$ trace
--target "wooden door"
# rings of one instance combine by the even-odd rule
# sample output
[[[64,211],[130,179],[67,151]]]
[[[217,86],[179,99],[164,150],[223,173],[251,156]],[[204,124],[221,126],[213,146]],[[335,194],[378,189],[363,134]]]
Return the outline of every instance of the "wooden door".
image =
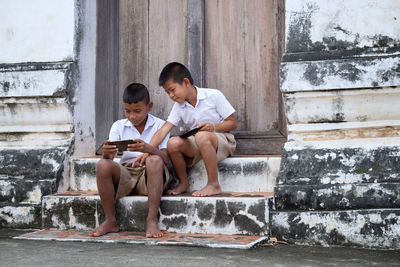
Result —
[[[278,10],[283,3],[277,0],[242,0],[238,1],[220,0],[205,0],[205,86],[209,88],[217,88],[223,92],[236,109],[239,125],[235,133],[238,143],[237,153],[244,154],[280,153],[282,145],[285,140],[285,124],[278,77],[280,57],[280,47],[283,43],[280,39],[279,14]]]
[[[119,90],[121,99],[124,88],[131,82],[139,82],[144,84],[149,89],[151,99],[154,103],[153,115],[166,119],[173,104],[169,99],[162,88],[158,86],[158,77],[161,70],[165,65],[172,61],[187,62],[186,31],[187,4],[186,0],[120,0],[120,66],[120,79]],[[123,118],[123,109],[120,108],[119,118]]]
[[[106,40],[105,36],[110,35],[98,28],[100,39],[111,44],[98,44],[114,51],[111,53],[98,55],[98,67],[103,72],[98,79],[104,81],[110,70],[99,67],[99,63],[105,57],[107,62],[114,62],[112,73],[117,77],[113,94],[98,81],[96,92],[101,96],[103,94],[112,95],[114,108],[106,112],[114,112],[114,116],[96,115],[107,120],[98,119],[102,124],[96,124],[96,135],[99,145],[107,134],[114,119],[124,117],[121,102],[123,90],[130,82],[139,82],[148,86],[154,106],[153,114],[166,120],[173,103],[158,85],[158,76],[162,68],[171,61],[177,61],[186,65],[192,73],[196,86],[220,89],[236,109],[240,127],[234,132],[238,142],[237,154],[264,154],[279,153],[285,138],[285,127],[278,83],[278,70],[280,55],[281,41],[279,29],[283,29],[278,9],[283,6],[283,0],[170,0],[121,0],[117,1],[105,0],[98,8],[108,8],[113,5],[116,12],[104,11],[97,14],[109,14],[108,22],[113,23],[119,34],[114,34],[114,41]],[[109,58],[117,57],[117,61],[113,61]],[[101,108],[95,108],[101,113]]]

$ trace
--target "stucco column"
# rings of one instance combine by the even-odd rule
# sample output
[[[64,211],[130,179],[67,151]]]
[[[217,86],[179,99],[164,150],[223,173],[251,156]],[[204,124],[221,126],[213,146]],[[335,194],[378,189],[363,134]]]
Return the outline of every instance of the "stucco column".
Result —
[[[398,219],[400,202],[399,196],[400,182],[400,25],[400,2],[393,0],[376,1],[370,0],[322,0],[286,0],[286,46],[280,70],[280,87],[283,94],[288,127],[288,139],[283,151],[281,168],[276,187],[276,212],[272,220],[276,232],[284,238],[306,243],[321,244],[356,244],[364,246],[397,247],[392,240],[400,235],[400,228]]]

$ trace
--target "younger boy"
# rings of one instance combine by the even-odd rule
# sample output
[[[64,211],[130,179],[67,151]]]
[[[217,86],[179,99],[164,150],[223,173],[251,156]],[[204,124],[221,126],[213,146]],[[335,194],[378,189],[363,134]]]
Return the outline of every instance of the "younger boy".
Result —
[[[107,139],[103,146],[103,158],[97,163],[96,170],[97,185],[105,214],[106,219],[101,225],[91,232],[91,236],[97,237],[112,232],[118,232],[119,228],[116,218],[115,201],[129,194],[142,195],[148,195],[148,215],[146,221],[146,237],[160,237],[164,234],[159,230],[157,217],[162,193],[169,181],[170,177],[167,169],[165,165],[168,161],[168,156],[165,148],[170,135],[165,135],[161,140],[158,149],[148,144],[156,131],[164,124],[164,121],[149,114],[153,105],[150,101],[149,93],[145,85],[133,83],[126,87],[123,96],[123,101],[126,119],[119,120],[114,123],[111,128],[108,141]],[[115,141],[133,139],[137,143],[128,145],[128,151],[124,151],[119,164],[113,161],[114,157],[117,152],[116,146],[108,144],[110,140]],[[151,154],[145,161],[143,167],[134,165],[133,160],[143,153]]]
[[[168,95],[175,103],[165,124],[156,133],[151,140],[150,144],[157,147],[161,142],[181,120],[191,129],[198,127],[200,129],[198,133],[186,139],[178,137],[173,137],[168,141],[167,149],[175,170],[179,179],[179,185],[168,192],[168,194],[175,195],[189,191],[189,184],[186,171],[187,166],[192,166],[198,162],[202,157],[208,177],[208,182],[206,186],[200,190],[194,192],[192,196],[209,196],[218,194],[222,191],[218,181],[217,163],[232,154],[236,146],[236,142],[233,135],[228,132],[237,128],[237,121],[233,114],[235,110],[220,91],[212,89],[197,88],[193,84],[193,80],[189,71],[184,65],[176,62],[172,62],[165,66],[160,75],[159,80],[159,85],[163,87]],[[135,160],[140,165],[145,159],[147,154],[144,154]]]

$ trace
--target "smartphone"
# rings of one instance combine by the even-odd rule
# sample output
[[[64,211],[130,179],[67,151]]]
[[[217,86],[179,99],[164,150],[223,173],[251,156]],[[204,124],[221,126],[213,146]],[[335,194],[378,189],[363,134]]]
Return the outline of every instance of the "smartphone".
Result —
[[[131,140],[133,139],[129,139],[127,140],[113,141],[109,141],[108,145],[115,145],[120,153],[127,150],[129,144],[134,144],[138,142]]]
[[[195,128],[179,136],[182,138],[186,138],[195,134],[199,131],[200,128]]]

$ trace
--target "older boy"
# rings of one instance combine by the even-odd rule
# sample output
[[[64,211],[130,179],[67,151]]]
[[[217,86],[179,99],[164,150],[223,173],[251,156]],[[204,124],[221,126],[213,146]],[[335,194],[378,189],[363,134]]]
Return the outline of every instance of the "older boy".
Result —
[[[186,167],[194,166],[202,157],[208,177],[208,181],[206,186],[200,190],[194,192],[192,196],[209,196],[218,194],[222,191],[218,181],[217,163],[232,154],[236,146],[236,142],[233,135],[228,132],[237,128],[237,121],[233,114],[235,110],[220,91],[212,89],[197,88],[193,84],[193,80],[189,71],[184,65],[176,62],[172,62],[165,66],[160,75],[159,80],[159,85],[163,87],[168,95],[175,103],[166,122],[162,127],[153,137],[150,144],[156,147],[169,134],[173,127],[178,125],[181,120],[190,128],[200,128],[198,133],[186,139],[178,137],[173,137],[168,141],[167,149],[173,164],[175,170],[179,179],[179,185],[168,192],[168,194],[175,195],[189,191],[189,184],[186,171]],[[143,164],[146,154],[136,159],[137,164]]]
[[[126,119],[116,121],[112,126],[110,131],[109,138],[103,145],[103,157],[97,164],[96,171],[97,185],[105,214],[106,219],[101,225],[91,232],[91,236],[97,237],[110,232],[118,232],[119,229],[115,213],[115,201],[127,195],[131,194],[148,195],[148,215],[146,221],[146,237],[160,237],[164,234],[159,230],[157,217],[162,193],[169,181],[169,174],[165,165],[168,161],[168,156],[165,150],[169,135],[164,136],[158,146],[158,149],[148,144],[154,134],[166,122],[149,114],[153,105],[150,101],[149,93],[145,85],[133,83],[126,87],[123,96],[123,101]],[[119,164],[112,160],[117,152],[115,145],[109,145],[109,140],[116,141],[132,139],[137,143],[128,145],[128,151],[124,151]],[[151,155],[145,161],[143,166],[138,166],[134,165],[133,160],[141,154],[146,153]]]

